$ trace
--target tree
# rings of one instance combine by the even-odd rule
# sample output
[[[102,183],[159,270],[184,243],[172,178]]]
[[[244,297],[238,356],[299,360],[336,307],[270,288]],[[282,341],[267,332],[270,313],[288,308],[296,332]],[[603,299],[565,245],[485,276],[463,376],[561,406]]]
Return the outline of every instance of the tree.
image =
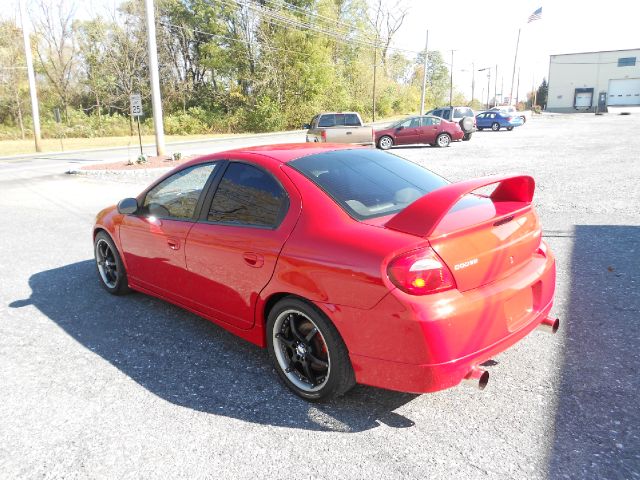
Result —
[[[40,0],[39,6],[41,11],[34,22],[38,36],[38,41],[36,50],[41,69],[56,94],[59,98],[65,115],[65,122],[69,122],[68,108],[72,98],[76,72],[76,63],[77,45],[73,30],[73,20],[76,8],[74,3],[61,0]]]
[[[25,61],[22,43],[15,40],[22,37],[22,31],[13,21],[8,20],[0,22],[0,122],[4,123],[5,111],[11,118],[13,122],[19,126],[21,138],[25,139],[25,132],[23,115],[24,107],[24,95],[27,90]]]
[[[543,80],[540,86],[538,87],[536,97],[536,104],[545,107],[547,103],[548,91],[548,84],[546,78],[543,78]]]

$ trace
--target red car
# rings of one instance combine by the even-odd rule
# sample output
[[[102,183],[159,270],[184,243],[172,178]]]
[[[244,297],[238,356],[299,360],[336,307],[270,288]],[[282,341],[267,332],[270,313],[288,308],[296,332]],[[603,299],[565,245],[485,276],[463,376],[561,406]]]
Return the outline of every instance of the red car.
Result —
[[[483,388],[489,375],[478,366],[542,325],[557,330],[558,321],[548,318],[555,290],[555,259],[541,237],[541,226],[531,203],[535,184],[529,176],[488,177],[453,184],[416,164],[380,150],[325,144],[295,144],[241,149],[204,156],[175,168],[135,198],[125,199],[98,214],[93,234],[97,269],[104,288],[115,295],[132,289],[159,297],[191,311],[260,346],[267,347],[279,375],[292,391],[309,400],[321,400],[344,393],[357,383],[413,393],[431,392],[451,387],[466,379]],[[495,183],[496,189],[488,196],[471,192]]]
[[[383,150],[387,150],[393,146],[398,145],[423,144],[428,144],[439,147],[446,147],[450,145],[451,141],[456,141],[460,140],[464,137],[464,133],[459,124],[452,122],[433,116],[416,116],[406,118],[395,123],[389,127],[375,132],[375,143],[377,147]]]

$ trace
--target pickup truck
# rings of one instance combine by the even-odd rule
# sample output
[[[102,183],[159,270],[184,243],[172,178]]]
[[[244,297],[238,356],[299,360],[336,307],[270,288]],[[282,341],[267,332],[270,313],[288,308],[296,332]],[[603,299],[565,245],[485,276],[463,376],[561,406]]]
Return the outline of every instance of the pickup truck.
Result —
[[[374,145],[374,135],[373,128],[369,126],[364,126],[361,118],[359,114],[354,112],[327,112],[316,115],[309,124],[302,125],[307,130],[306,141],[310,142],[345,143],[364,145]]]

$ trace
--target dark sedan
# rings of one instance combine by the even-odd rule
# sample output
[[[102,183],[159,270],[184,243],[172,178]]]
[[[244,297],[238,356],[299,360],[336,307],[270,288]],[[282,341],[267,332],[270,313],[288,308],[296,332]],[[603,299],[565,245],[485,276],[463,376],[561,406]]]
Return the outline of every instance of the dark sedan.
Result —
[[[424,144],[428,144],[439,147],[446,147],[450,145],[451,141],[457,141],[463,139],[464,133],[458,124],[432,116],[413,116],[401,120],[393,124],[389,127],[375,132],[375,141],[378,148],[385,150],[397,145]]]

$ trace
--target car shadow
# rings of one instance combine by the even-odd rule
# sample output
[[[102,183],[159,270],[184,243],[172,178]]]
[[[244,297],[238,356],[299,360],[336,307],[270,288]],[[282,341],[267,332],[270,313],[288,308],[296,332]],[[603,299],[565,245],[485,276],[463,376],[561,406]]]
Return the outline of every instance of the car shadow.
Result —
[[[397,428],[414,426],[413,421],[393,411],[414,399],[414,395],[358,386],[346,395],[330,403],[312,404],[298,398],[281,384],[265,350],[243,341],[210,322],[163,301],[143,294],[135,293],[120,297],[109,295],[99,284],[93,259],[34,274],[29,281],[32,292],[30,298],[12,302],[9,306],[16,309],[32,304],[82,345],[103,358],[150,392],[174,404],[200,411],[262,424],[323,431],[358,432],[377,427],[382,423]]]
[[[566,320],[563,325],[564,348],[557,408],[555,414],[555,436],[548,463],[548,478],[579,478],[583,479],[622,478],[636,478],[640,469],[640,436],[637,429],[640,424],[640,403],[637,395],[640,390],[640,235],[639,226],[595,226],[581,225],[575,227],[569,277],[571,281]]]

